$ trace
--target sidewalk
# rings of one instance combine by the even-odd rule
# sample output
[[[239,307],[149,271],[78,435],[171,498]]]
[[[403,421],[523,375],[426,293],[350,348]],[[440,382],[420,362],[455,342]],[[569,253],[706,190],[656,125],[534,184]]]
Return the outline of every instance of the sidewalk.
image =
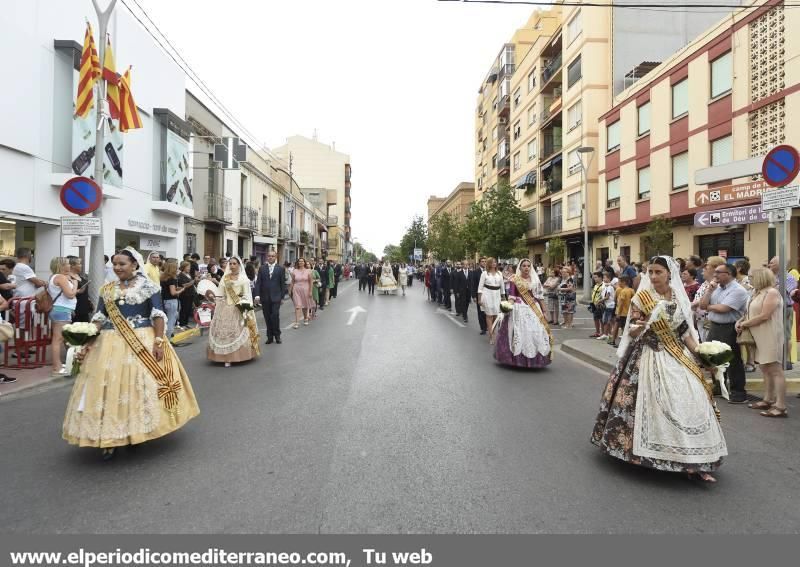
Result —
[[[605,372],[611,372],[617,362],[616,349],[602,341],[587,338],[585,339],[572,339],[564,341],[561,345],[562,352],[581,360]],[[800,363],[795,363],[793,370],[786,371],[787,393],[800,393]],[[763,389],[763,377],[758,367],[755,372],[746,374],[748,389],[759,390]]]
[[[50,364],[40,368],[30,369],[20,369],[13,367],[8,367],[0,366],[0,373],[17,378],[16,382],[9,384],[0,384],[0,399],[13,394],[15,395],[21,392],[51,383],[65,383],[70,382],[74,379],[70,377],[52,377]]]

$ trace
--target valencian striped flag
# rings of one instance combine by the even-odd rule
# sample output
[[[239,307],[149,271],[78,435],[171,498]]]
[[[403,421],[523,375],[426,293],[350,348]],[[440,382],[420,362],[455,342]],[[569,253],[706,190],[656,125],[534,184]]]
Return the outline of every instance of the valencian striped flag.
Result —
[[[94,105],[94,88],[96,81],[101,77],[101,71],[99,62],[99,58],[93,36],[91,25],[87,22],[84,44],[82,52],[75,112],[76,116],[86,117],[89,111]]]
[[[102,78],[107,82],[107,99],[109,106],[109,112],[112,119],[120,119],[120,76],[116,73],[115,62],[111,42],[109,37],[104,54],[104,63],[102,71]]]
[[[130,83],[131,68],[129,68],[121,78],[120,83],[120,113],[119,124],[121,133],[133,129],[142,128],[142,123],[134,100],[132,95]]]

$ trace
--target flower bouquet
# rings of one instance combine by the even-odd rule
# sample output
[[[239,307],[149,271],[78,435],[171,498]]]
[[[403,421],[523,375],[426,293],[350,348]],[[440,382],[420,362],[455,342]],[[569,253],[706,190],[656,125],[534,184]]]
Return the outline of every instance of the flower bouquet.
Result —
[[[94,323],[80,322],[65,325],[62,330],[62,335],[64,340],[70,347],[67,352],[66,363],[65,365],[71,375],[76,377],[80,369],[80,361],[77,360],[77,356],[83,349],[98,333],[97,327]]]
[[[514,307],[514,303],[510,301],[506,300],[500,302],[500,309],[502,313],[509,313],[513,311]]]
[[[728,367],[730,362],[733,358],[734,354],[731,348],[728,344],[718,341],[709,341],[699,344],[695,352],[702,364],[706,367],[713,370],[715,380],[719,381],[722,395],[726,400],[729,399],[729,394],[725,384],[724,376],[724,372]]]
[[[254,307],[252,303],[246,300],[242,300],[237,304],[237,308],[239,309],[242,314],[246,315],[248,311],[253,311]]]

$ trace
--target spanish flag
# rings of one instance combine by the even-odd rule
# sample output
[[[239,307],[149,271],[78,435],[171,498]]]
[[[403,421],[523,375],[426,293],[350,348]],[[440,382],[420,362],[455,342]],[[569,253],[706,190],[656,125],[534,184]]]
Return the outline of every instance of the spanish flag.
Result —
[[[107,82],[107,99],[109,106],[109,112],[112,119],[120,119],[120,88],[119,90],[120,76],[116,73],[115,62],[111,43],[109,37],[104,55],[104,64],[102,72],[102,78]]]
[[[142,123],[131,91],[130,80],[131,69],[129,68],[121,78],[119,86],[120,94],[120,113],[119,124],[121,132],[127,132],[128,130],[142,128]]]
[[[76,107],[75,116],[86,117],[89,111],[94,105],[94,87],[96,82],[101,76],[101,71],[99,62],[99,58],[93,36],[91,25],[88,21],[82,53],[76,102],[75,109]]]

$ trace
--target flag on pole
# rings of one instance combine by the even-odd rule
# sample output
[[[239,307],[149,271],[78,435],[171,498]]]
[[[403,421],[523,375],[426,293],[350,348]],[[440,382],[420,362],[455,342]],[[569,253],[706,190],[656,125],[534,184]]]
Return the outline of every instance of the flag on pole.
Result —
[[[93,36],[91,25],[88,21],[85,35],[84,44],[82,52],[76,103],[75,116],[86,117],[89,111],[94,105],[94,88],[96,81],[101,77],[101,71],[99,62],[99,58]]]
[[[119,87],[120,81],[120,76],[116,73],[115,61],[109,36],[104,56],[104,63],[102,71],[102,78],[107,82],[107,99],[109,107],[109,113],[112,119],[120,119],[120,91]]]
[[[121,132],[126,132],[131,129],[135,129],[142,128],[142,123],[134,100],[132,95],[130,83],[131,68],[129,68],[121,78],[120,83],[120,113],[119,124]]]

